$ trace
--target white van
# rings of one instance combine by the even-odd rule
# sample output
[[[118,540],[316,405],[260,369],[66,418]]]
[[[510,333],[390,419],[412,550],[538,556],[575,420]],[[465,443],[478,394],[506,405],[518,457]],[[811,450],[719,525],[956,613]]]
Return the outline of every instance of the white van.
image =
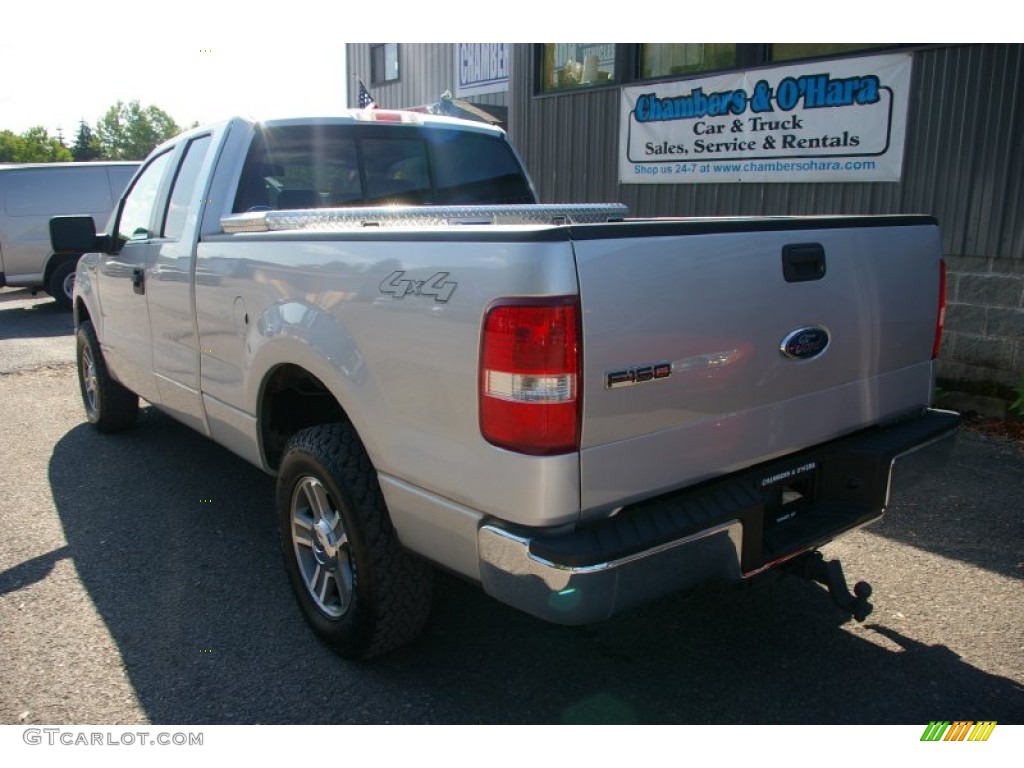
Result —
[[[59,305],[70,309],[77,255],[54,255],[50,244],[49,221],[52,216],[67,214],[89,214],[95,219],[98,230],[104,227],[111,210],[139,166],[138,162],[81,162],[75,163],[23,164],[0,165],[0,286],[22,286],[44,290],[53,296]]]

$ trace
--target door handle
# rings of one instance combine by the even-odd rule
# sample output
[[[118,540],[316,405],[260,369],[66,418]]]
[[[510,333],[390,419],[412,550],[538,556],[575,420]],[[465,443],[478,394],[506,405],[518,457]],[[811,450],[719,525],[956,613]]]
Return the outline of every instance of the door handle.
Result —
[[[132,284],[134,293],[141,295],[145,293],[144,276],[144,268],[140,267],[134,267],[132,271]]]

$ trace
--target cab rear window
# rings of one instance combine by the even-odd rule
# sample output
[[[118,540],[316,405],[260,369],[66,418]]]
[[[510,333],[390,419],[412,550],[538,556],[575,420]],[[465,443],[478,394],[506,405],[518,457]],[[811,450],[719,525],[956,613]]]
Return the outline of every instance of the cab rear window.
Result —
[[[453,129],[412,126],[306,125],[264,128],[258,132],[249,151],[233,208],[234,212],[358,206],[403,205],[474,205],[532,203],[536,201],[511,147],[500,137]]]

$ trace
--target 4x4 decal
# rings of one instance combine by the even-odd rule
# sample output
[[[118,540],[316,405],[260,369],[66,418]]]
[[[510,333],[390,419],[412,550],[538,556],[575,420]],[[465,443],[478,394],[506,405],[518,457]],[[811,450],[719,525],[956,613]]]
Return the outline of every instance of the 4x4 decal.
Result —
[[[397,299],[401,299],[408,295],[433,297],[436,303],[447,303],[458,286],[456,281],[447,281],[448,272],[439,272],[424,280],[413,280],[404,277],[405,271],[395,271],[383,280],[379,287],[381,293],[390,295]]]

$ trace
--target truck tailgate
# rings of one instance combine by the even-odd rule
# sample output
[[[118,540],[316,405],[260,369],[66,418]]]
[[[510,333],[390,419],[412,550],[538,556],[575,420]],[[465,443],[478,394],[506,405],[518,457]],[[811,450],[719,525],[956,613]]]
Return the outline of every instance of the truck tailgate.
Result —
[[[927,216],[659,221],[572,227],[583,314],[583,428],[581,442],[581,483],[583,516],[598,516],[627,503],[785,455],[929,405],[933,380],[932,353],[938,310],[941,248],[937,223]]]

